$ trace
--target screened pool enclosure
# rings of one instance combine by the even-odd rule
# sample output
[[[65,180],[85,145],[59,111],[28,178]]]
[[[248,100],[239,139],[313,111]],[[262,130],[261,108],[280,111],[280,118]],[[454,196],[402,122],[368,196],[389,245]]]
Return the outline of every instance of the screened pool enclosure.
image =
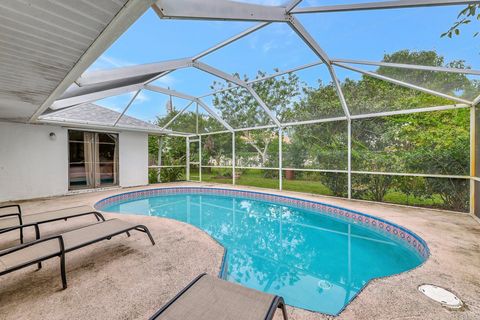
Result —
[[[270,6],[254,3],[211,0],[159,0],[152,7],[159,19],[221,21],[228,23],[248,22],[250,26],[241,32],[206,49],[186,58],[86,72],[51,106],[52,111],[38,118],[45,123],[68,123],[68,119],[56,119],[55,114],[87,103],[98,102],[116,96],[124,98],[117,120],[107,123],[100,121],[70,122],[77,125],[101,129],[113,128],[144,131],[151,134],[149,141],[151,183],[187,180],[245,185],[427,207],[474,213],[478,202],[479,166],[477,126],[480,118],[476,108],[480,101],[480,72],[462,59],[448,59],[433,50],[419,50],[408,48],[383,53],[383,59],[376,61],[332,56],[322,42],[322,30],[316,25],[325,14],[359,14],[374,12],[379,15],[390,10],[434,10],[439,7],[463,8],[467,5],[478,5],[477,1],[405,0],[363,3],[359,1],[327,2],[314,7],[311,1],[296,0]],[[312,61],[293,61],[286,67],[267,72],[260,65],[256,74],[247,74],[242,67],[250,61],[249,57],[235,63],[239,68],[223,67],[210,57],[217,55],[217,62],[228,58],[229,51],[268,29],[292,32],[296,47],[304,46],[313,57]],[[122,123],[122,117],[135,116],[138,100],[147,97],[156,103],[144,120],[155,126],[141,128]],[[184,82],[198,83],[198,91],[181,90]],[[184,80],[177,86],[164,80],[173,75]],[[352,47],[348,55],[355,55],[356,48]],[[454,21],[446,21],[447,28]]]

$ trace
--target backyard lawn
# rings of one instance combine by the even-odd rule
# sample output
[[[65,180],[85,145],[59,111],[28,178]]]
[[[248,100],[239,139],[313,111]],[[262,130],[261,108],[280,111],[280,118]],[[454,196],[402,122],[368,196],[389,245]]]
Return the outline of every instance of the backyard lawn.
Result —
[[[263,188],[278,189],[279,187],[278,177],[266,178],[263,170],[257,170],[244,170],[236,180],[237,185],[251,186]],[[439,207],[443,202],[439,196],[435,196],[426,199],[422,198],[410,197],[399,191],[393,189],[388,191],[384,198],[384,202],[407,205],[411,205],[433,207]],[[303,179],[288,180],[283,178],[283,189],[285,190],[324,195],[333,195],[332,191],[320,181],[305,180]],[[232,171],[229,169],[213,169],[210,173],[202,172],[202,182],[208,182],[228,184],[232,184],[232,179],[225,174]],[[191,176],[191,180],[198,180],[198,176]]]

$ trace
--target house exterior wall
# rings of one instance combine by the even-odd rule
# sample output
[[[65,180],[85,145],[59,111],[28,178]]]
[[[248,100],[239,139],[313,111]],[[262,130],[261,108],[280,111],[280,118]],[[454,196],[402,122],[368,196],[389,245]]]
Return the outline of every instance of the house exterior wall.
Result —
[[[68,194],[68,129],[59,126],[35,125],[6,122],[0,122],[0,202],[11,201]],[[119,185],[124,187],[144,185],[148,184],[148,137],[147,133],[125,132],[119,132]],[[55,133],[55,139],[50,138],[51,132]]]
[[[0,122],[0,202],[4,201],[43,197],[64,194],[68,191],[68,151],[67,130],[61,127]],[[55,133],[55,139],[50,138],[50,133]]]
[[[120,177],[119,182],[121,187],[127,187],[144,185],[148,184],[148,133],[130,132],[121,132],[119,136],[119,173]]]

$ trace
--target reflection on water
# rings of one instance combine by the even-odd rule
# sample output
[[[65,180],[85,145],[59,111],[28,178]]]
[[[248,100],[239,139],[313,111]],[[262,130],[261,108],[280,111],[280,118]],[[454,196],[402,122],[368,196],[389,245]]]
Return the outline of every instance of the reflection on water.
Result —
[[[307,309],[336,315],[361,289],[372,278],[386,276],[407,270],[421,264],[421,258],[403,246],[382,235],[361,227],[307,210],[283,205],[250,199],[222,196],[190,194],[143,198],[114,204],[103,210],[109,211],[167,217],[192,224],[204,230],[227,248],[228,280],[253,288],[283,296],[287,304]]]

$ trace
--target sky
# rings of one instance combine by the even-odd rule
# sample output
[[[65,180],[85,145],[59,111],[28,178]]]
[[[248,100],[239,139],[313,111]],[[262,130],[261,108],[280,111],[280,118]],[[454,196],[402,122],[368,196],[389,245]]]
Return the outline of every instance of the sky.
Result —
[[[474,69],[480,69],[480,37],[473,38],[475,25],[469,25],[462,29],[461,36],[452,39],[439,37],[452,25],[463,6],[434,7],[296,15],[300,21],[324,50],[330,58],[345,58],[378,61],[382,60],[384,54],[404,49],[417,50],[434,50],[445,57],[446,61],[463,60]],[[88,71],[97,70],[190,57],[254,25],[252,22],[163,20],[150,9],[138,20],[90,67]],[[284,70],[317,61],[317,57],[285,23],[274,23],[204,58],[202,61],[229,73],[239,73],[253,79],[259,69],[272,74],[275,69]],[[196,96],[207,94],[213,81],[224,81],[195,69],[178,70],[155,82],[158,86],[167,87]],[[156,114],[164,114],[168,97],[159,94],[142,91],[126,114],[145,120],[152,120]],[[309,85],[314,86],[319,79],[328,84],[331,80],[324,66],[298,72],[299,77]],[[117,110],[122,110],[128,102],[132,93],[96,102],[101,105]],[[299,7],[366,2],[359,0],[304,0]],[[282,0],[243,0],[243,2],[271,5],[284,4]],[[337,73],[341,80],[360,76],[351,72],[338,68]],[[187,101],[176,99],[173,104],[178,108],[185,106]]]

